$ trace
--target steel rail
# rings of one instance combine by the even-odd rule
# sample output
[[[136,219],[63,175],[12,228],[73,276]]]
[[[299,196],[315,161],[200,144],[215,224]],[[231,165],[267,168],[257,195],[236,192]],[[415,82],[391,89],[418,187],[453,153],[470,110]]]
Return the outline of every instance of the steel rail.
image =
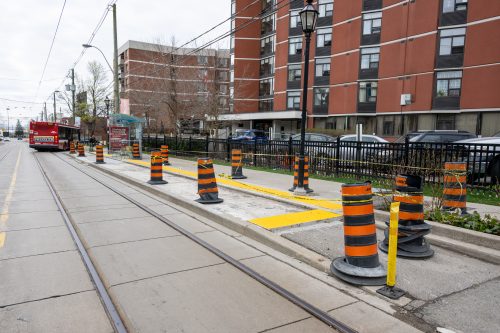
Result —
[[[223,252],[170,220],[162,216],[136,200],[106,184],[92,175],[60,157],[59,154],[54,154],[61,160],[79,171],[135,205],[139,208],[145,211],[188,238],[211,252],[217,256],[262,284],[276,293],[304,310],[327,325],[335,329],[341,333],[358,333],[356,330],[337,320],[324,311],[323,311],[294,294],[272,281],[253,270],[249,267]],[[96,169],[96,172],[100,173],[107,178],[112,178],[102,173]],[[148,195],[147,196],[154,199],[152,196]]]
[[[99,275],[88,254],[71,221],[67,214],[65,209],[53,185],[42,166],[36,152],[33,155],[44,179],[54,199],[64,221],[75,243],[92,281],[98,293],[102,303],[109,318],[113,325],[115,332],[122,333],[126,333],[128,332],[126,328]]]

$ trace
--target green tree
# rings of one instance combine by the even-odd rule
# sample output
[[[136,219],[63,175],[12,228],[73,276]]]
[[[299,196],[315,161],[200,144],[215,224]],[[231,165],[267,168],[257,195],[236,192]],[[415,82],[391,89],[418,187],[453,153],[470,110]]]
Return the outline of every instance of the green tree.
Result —
[[[24,136],[24,129],[20,122],[20,121],[18,118],[15,130],[15,136],[20,137]]]

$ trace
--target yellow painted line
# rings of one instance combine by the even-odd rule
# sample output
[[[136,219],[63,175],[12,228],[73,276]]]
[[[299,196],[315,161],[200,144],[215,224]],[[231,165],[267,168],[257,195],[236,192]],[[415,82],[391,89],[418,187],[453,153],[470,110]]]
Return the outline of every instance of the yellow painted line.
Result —
[[[339,200],[331,200],[319,199],[303,196],[297,196],[288,191],[282,191],[261,186],[240,182],[226,178],[216,178],[217,182],[221,184],[225,184],[234,187],[249,190],[266,194],[277,197],[283,198],[292,201],[309,204],[321,208],[336,210],[341,210],[342,206]],[[197,173],[176,168],[169,166],[163,166],[163,170],[176,174],[180,174],[195,179],[197,178]],[[150,167],[150,163],[145,161],[137,160],[127,160],[127,162],[144,166]]]
[[[257,225],[267,229],[272,229],[284,227],[309,222],[324,220],[341,216],[340,214],[334,213],[329,211],[321,210],[311,210],[302,212],[290,213],[267,217],[253,219],[248,222],[250,222]]]
[[[5,242],[6,234],[5,232],[0,232],[0,248],[2,248],[3,247]]]
[[[9,187],[5,199],[1,212],[0,219],[0,225],[3,230],[9,218],[9,208],[16,182],[17,178],[17,175],[20,163],[21,157],[21,150],[19,150],[18,156]],[[2,232],[0,235],[0,248],[4,247],[6,237],[6,233]]]

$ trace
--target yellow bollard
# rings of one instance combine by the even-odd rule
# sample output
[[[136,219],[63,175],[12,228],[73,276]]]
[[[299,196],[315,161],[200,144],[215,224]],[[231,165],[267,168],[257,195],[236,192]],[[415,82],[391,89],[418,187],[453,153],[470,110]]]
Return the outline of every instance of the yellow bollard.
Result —
[[[392,202],[390,209],[389,239],[388,255],[387,274],[386,286],[383,287],[377,290],[377,292],[389,298],[394,299],[398,299],[407,293],[401,289],[395,287],[396,283],[396,267],[397,263],[396,260],[397,254],[398,232],[398,224],[399,216],[400,202]]]

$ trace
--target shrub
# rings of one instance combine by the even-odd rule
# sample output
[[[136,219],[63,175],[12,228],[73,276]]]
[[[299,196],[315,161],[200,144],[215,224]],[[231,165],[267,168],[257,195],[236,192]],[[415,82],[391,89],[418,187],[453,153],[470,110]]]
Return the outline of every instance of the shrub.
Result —
[[[482,218],[479,213],[475,212],[471,214],[466,214],[462,215],[458,212],[444,212],[438,209],[434,209],[426,212],[424,217],[429,220],[463,228],[495,235],[500,235],[500,220],[487,214]]]

